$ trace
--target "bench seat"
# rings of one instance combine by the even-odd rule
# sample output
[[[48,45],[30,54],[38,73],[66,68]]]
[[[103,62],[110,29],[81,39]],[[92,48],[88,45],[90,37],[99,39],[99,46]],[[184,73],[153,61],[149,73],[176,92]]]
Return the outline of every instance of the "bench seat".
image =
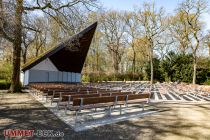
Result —
[[[136,100],[131,100],[126,103],[129,104],[134,104],[143,103],[147,103],[149,101],[144,99],[143,99],[140,99]]]
[[[81,107],[79,106],[72,106],[68,109],[71,111],[80,111],[81,110]],[[90,109],[94,108],[94,105],[86,105],[82,107],[82,109]]]

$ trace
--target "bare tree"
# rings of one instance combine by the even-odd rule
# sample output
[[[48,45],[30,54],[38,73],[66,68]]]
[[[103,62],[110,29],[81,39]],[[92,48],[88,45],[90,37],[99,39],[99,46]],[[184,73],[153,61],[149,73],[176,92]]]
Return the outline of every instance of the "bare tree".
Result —
[[[10,64],[12,63],[12,44],[6,40],[2,38],[1,37],[0,44],[0,53],[2,53],[0,57],[3,57],[1,59],[6,62]]]
[[[22,52],[22,56],[23,60],[22,60],[25,65],[26,62],[28,49],[29,47],[33,42],[35,38],[30,36],[31,35],[28,35],[29,30],[28,32],[28,30],[24,30],[23,33],[22,39],[23,43]]]
[[[185,15],[184,12],[180,11],[178,11],[178,12],[175,16],[171,16],[169,19],[169,29],[172,36],[172,39],[173,37],[175,41],[179,43],[179,45],[178,49],[181,50],[182,53],[185,54],[188,48],[188,43],[189,45],[188,38],[189,34],[190,36],[190,32],[188,28],[188,24],[185,19]]]
[[[140,68],[135,70],[137,71],[141,70],[139,71],[143,72],[144,68],[150,59],[149,56],[150,49],[148,47],[148,42],[146,37],[142,37],[137,39],[136,39],[132,42],[136,45],[133,46],[135,46],[135,50],[137,55],[136,56],[136,65]]]
[[[143,36],[145,36],[146,39],[145,39],[147,46],[148,47],[150,51],[149,54],[150,60],[151,74],[150,79],[150,83],[153,84],[154,71],[153,67],[153,63],[154,51],[155,47],[160,43],[158,41],[161,37],[161,33],[164,32],[165,28],[164,16],[164,12],[162,8],[161,8],[158,10],[156,10],[154,3],[152,4],[148,3],[144,3],[143,10],[140,10],[138,13],[138,19],[141,25]]]
[[[102,13],[101,16],[101,29],[104,35],[104,37],[107,43],[106,45],[108,48],[110,55],[111,53],[113,64],[115,74],[119,72],[119,65],[121,61],[124,51],[124,46],[125,42],[123,40],[123,36],[125,32],[125,25],[122,20],[122,15],[119,13],[115,11],[108,11],[110,12]]]
[[[135,44],[136,45],[135,41],[138,37],[139,32],[138,29],[139,29],[138,26],[138,21],[134,12],[127,12],[125,13],[124,14],[124,19],[126,26],[126,33],[128,34],[127,37],[126,41],[129,45],[130,46],[131,46],[133,53],[132,68],[132,73],[134,74],[136,71],[136,48]]]
[[[204,39],[205,39],[205,43],[207,46],[209,50],[209,53],[208,54],[210,58],[210,31],[208,31],[208,32]]]
[[[194,84],[196,83],[196,79],[197,61],[197,52],[201,45],[202,39],[203,41],[204,35],[202,29],[202,22],[200,21],[202,14],[206,11],[207,7],[207,2],[204,0],[187,0],[182,3],[181,4],[178,9],[180,13],[183,13],[183,19],[184,19],[183,23],[186,24],[187,24],[188,36],[186,36],[187,43],[191,50],[193,55],[193,79],[192,83]]]
[[[35,57],[39,56],[40,53],[43,53],[44,48],[46,44],[47,34],[48,28],[46,24],[46,20],[45,20],[42,18],[36,18],[36,20],[34,22],[34,26],[37,31],[35,32],[34,33],[33,44],[32,44],[35,50]],[[57,36],[59,36],[58,34]]]
[[[23,28],[27,28],[30,29],[30,27],[25,26],[23,20],[22,20],[24,15],[36,10],[40,10],[46,14],[51,14],[53,18],[53,16],[57,13],[61,13],[66,11],[64,10],[67,8],[73,7],[78,4],[81,4],[87,7],[93,6],[94,2],[94,1],[90,0],[86,0],[62,1],[53,0],[45,1],[41,1],[41,2],[38,0],[34,3],[29,3],[28,1],[20,0],[10,0],[12,1],[4,0],[0,0],[0,37],[4,38],[11,42],[13,45],[13,60],[12,77],[10,91],[12,92],[16,92],[20,91],[20,63],[21,53],[22,35]]]

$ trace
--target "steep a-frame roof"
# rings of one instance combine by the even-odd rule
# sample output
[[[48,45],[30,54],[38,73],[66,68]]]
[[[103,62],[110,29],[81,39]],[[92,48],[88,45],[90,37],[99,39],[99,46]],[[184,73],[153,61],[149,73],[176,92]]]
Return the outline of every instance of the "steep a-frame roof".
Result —
[[[25,64],[22,68],[22,71],[26,71],[26,70],[30,69],[41,62],[47,58],[49,58],[55,66],[59,71],[74,72],[78,72],[79,74],[82,70],[91,42],[97,26],[97,22],[96,22],[91,25],[77,34],[76,34],[69,39],[61,43],[57,46],[43,54],[42,54],[39,56],[34,60],[30,62]]]

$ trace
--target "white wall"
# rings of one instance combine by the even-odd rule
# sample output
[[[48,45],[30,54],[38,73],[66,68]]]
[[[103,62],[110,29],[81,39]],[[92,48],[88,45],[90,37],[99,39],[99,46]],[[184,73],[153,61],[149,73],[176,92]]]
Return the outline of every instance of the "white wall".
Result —
[[[25,86],[29,84],[29,70],[26,70],[23,75],[23,79],[24,79],[22,83],[23,83],[24,87]]]
[[[22,73],[21,80],[24,86],[29,84],[29,82],[81,82],[81,74],[79,73],[70,72],[66,72],[58,71],[58,70],[51,61],[51,60],[47,58],[47,59],[44,60],[30,69]]]
[[[23,86],[24,84],[24,72],[21,72],[20,75],[20,81],[22,84]]]
[[[76,73],[76,77],[74,78],[76,78],[76,82],[81,82],[81,73]]]
[[[51,60],[47,58],[48,59],[46,59],[42,61],[38,64],[31,68],[33,70],[41,70],[54,71],[58,71],[58,70],[51,61]]]
[[[76,73],[72,72],[71,75],[71,82],[76,82]]]
[[[68,83],[74,82],[72,83],[77,82],[81,82],[81,74],[79,73],[67,72],[55,71],[39,70],[34,70],[30,69],[32,70],[27,70],[29,71],[28,74],[29,75],[27,81],[28,79],[27,83],[30,82],[70,82]]]

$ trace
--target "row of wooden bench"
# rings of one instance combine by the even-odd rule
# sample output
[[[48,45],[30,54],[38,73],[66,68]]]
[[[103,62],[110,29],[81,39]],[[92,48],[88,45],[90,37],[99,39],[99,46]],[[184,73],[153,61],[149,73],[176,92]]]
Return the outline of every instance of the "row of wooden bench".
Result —
[[[90,89],[92,88],[95,89],[93,88],[97,89],[101,87],[101,86],[98,87],[97,85],[93,85],[79,84],[75,85],[71,84],[64,84],[48,83],[33,83],[29,85],[31,86],[29,87],[32,87],[39,90],[45,90],[60,89],[72,89],[70,88],[78,89]],[[114,87],[110,85],[109,87],[107,84],[106,88],[111,88]]]
[[[183,84],[179,84],[174,87],[175,86],[170,86],[172,90],[173,89],[178,91],[178,93],[183,93],[187,94],[192,93],[196,96],[197,95],[206,96],[210,96],[210,86],[208,90],[208,88],[209,87],[197,85],[185,84],[181,83]]]
[[[86,84],[80,84],[74,85],[70,84],[48,83],[32,83],[34,84],[30,84],[30,87],[37,89],[41,91],[42,91],[46,92],[44,91],[59,90],[92,90],[101,89],[103,88],[105,90],[109,90],[120,87],[122,88],[122,87],[126,88],[124,87],[129,87],[132,85],[128,84],[121,84],[113,85],[113,83],[111,84],[105,84],[105,86],[100,84],[90,84],[92,85]]]
[[[149,93],[135,94],[132,92],[127,92],[113,91],[108,93],[106,92],[97,93],[85,92],[58,92],[53,92],[53,95],[51,92],[47,93],[42,93],[41,96],[45,96],[47,98],[51,100],[51,103],[56,102],[57,104],[57,109],[65,109],[65,114],[67,110],[74,111],[75,111],[76,116],[75,121],[75,125],[77,122],[78,113],[85,109],[91,109],[104,108],[108,108],[108,115],[112,115],[111,114],[112,107],[116,107],[118,104],[120,107],[120,115],[121,113],[121,109],[123,104],[126,108],[128,104],[142,104],[143,111],[144,109],[144,103],[149,103],[150,94]]]
[[[38,84],[34,86],[30,86],[35,90],[35,95],[45,97],[46,101],[50,101],[52,103],[50,104],[55,103],[57,104],[57,109],[59,110],[64,108],[66,115],[68,110],[72,112],[72,111],[75,112],[75,125],[77,122],[77,118],[81,111],[86,109],[90,110],[94,109],[96,112],[97,108],[102,108],[106,110],[107,115],[111,115],[112,109],[117,107],[115,106],[119,106],[120,113],[121,115],[123,105],[125,108],[130,104],[141,104],[142,106],[142,110],[144,110],[144,104],[149,102],[150,97],[150,93],[147,93],[135,94],[135,92],[122,92],[119,90],[112,90],[115,88],[105,88],[101,86],[103,89],[100,88],[100,86],[96,86],[74,85],[61,85],[63,86],[57,85],[49,85],[45,86],[45,85]],[[123,85],[126,86],[128,85]]]
[[[94,88],[84,87],[74,88],[76,87],[72,88],[65,89],[59,88],[54,88],[48,89],[44,88],[36,90],[38,89],[34,88],[37,94],[42,94],[42,95],[50,94],[52,95],[55,91],[56,93],[61,92],[73,92],[77,93],[82,92],[90,92],[88,93],[94,92],[98,92],[96,93],[101,92],[110,92],[113,90],[102,89]],[[115,89],[114,91],[116,91]],[[119,91],[118,89],[117,91]]]
[[[80,94],[70,93],[60,93],[60,95],[58,94],[53,95],[51,99],[51,105],[54,102],[58,103],[57,104],[58,110],[60,106],[65,105],[69,105],[71,101],[73,101],[74,98],[83,98],[98,97],[113,96],[128,95],[133,94],[133,92],[112,92],[110,93],[95,93],[89,94],[85,93],[81,94],[80,92]]]
[[[101,94],[108,93],[110,94],[115,93],[119,93],[122,91],[116,90],[109,91],[98,89],[96,90],[89,90],[91,91],[87,90],[88,91],[84,90],[80,91],[70,90],[55,90],[45,91],[41,91],[41,92],[36,90],[34,93],[35,94],[39,96],[46,97],[46,102],[47,100],[47,99],[51,99],[52,102],[54,98],[57,98],[63,96],[61,95],[65,96],[69,95],[84,94]]]
[[[138,94],[134,95],[135,94],[127,95],[111,96],[97,97],[79,98],[74,98],[72,102],[72,105],[66,106],[65,111],[66,112],[67,110],[74,111],[75,111],[76,115],[75,122],[75,126],[77,122],[78,113],[85,109],[95,109],[95,112],[97,108],[108,108],[108,116],[112,115],[111,114],[112,108],[113,106],[115,108],[118,104],[120,107],[120,115],[121,113],[122,106],[123,104],[126,108],[128,105],[129,104],[139,104],[139,102],[142,106],[142,110],[144,110],[144,103],[149,103],[150,94],[146,93],[142,94]]]

